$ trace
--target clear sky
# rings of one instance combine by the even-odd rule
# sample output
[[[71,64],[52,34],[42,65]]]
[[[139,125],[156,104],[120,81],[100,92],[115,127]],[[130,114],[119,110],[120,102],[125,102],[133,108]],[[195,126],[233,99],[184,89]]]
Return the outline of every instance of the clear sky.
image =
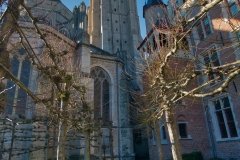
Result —
[[[140,23],[141,34],[144,39],[146,35],[145,19],[143,17],[143,5],[145,4],[145,0],[136,0],[137,2],[138,12]],[[77,6],[83,1],[85,2],[86,6],[89,6],[89,1],[91,0],[61,0],[64,5],[65,5],[72,11],[74,6],[76,5]]]

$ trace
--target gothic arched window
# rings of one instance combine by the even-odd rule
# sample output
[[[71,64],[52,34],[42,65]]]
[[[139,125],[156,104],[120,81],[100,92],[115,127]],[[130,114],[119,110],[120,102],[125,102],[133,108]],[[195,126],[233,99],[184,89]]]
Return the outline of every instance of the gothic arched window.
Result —
[[[23,114],[24,116],[27,105],[27,93],[22,90],[15,85],[11,80],[8,80],[7,84],[7,88],[12,88],[7,91],[7,96],[6,107],[4,111],[5,114]],[[28,87],[29,83],[30,72],[31,68],[31,63],[28,57],[27,56],[26,51],[22,48],[17,51],[17,53],[14,53],[13,57],[11,61],[11,70],[15,77],[17,77],[24,85]]]
[[[60,31],[60,33],[64,34],[65,36],[69,38],[70,36],[68,29],[64,28],[61,28]]]
[[[109,87],[110,89],[110,80],[109,76],[106,71],[99,67],[94,67],[91,71],[91,77],[94,78],[94,117],[96,120],[100,118],[102,118],[103,122],[103,125],[109,124],[108,123],[110,119],[109,100],[110,100],[109,95],[110,97],[109,91],[110,93]]]

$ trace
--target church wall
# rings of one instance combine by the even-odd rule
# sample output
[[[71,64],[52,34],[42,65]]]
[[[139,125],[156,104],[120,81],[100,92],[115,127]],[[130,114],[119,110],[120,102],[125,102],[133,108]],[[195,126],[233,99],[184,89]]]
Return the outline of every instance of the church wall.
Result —
[[[22,119],[15,115],[15,118],[8,114],[9,119],[16,120],[20,125],[16,125],[15,134],[16,138],[14,139],[13,152],[12,151],[13,156],[12,159],[15,160],[37,159],[41,160],[47,156],[46,146],[45,141],[47,138],[46,125],[38,123],[32,123],[32,120],[26,124],[22,124]],[[67,54],[73,55],[74,51],[73,47],[74,43],[66,37],[60,33],[56,32],[56,30],[48,26],[40,25],[38,26],[41,28],[49,31],[46,37],[45,37],[57,53],[61,53],[65,50],[71,52]],[[42,65],[48,65],[50,62],[46,52],[46,48],[43,47],[44,45],[43,41],[39,39],[39,35],[34,32],[36,31],[31,30],[31,23],[24,22],[26,23],[20,23],[23,27],[23,31],[28,35],[32,35],[28,39],[36,54],[41,61]],[[34,67],[31,70],[29,86],[28,86],[34,93],[38,94],[42,94],[42,98],[46,98],[51,96],[51,86],[46,87],[46,79],[43,80],[45,84],[42,89],[38,88],[41,86],[39,81],[41,77]],[[26,99],[29,108],[25,110],[25,116],[30,119],[34,116],[40,116],[44,117],[48,114],[48,110],[44,107],[39,104],[35,106],[30,97]],[[19,34],[13,34],[9,41],[8,49],[12,51],[20,49],[22,47],[19,41]],[[8,150],[10,147],[10,143],[12,140],[11,127],[9,132],[4,134],[4,136],[6,141],[1,145]],[[65,64],[71,64],[65,69],[72,69],[71,65],[72,63],[71,56],[67,56],[65,60]],[[3,152],[3,157],[7,158],[9,153]],[[25,29],[24,26],[28,26],[28,29]],[[51,134],[51,138],[55,135]],[[61,65],[58,66],[61,67]],[[11,126],[11,124],[8,125]]]
[[[112,82],[111,87],[111,94],[110,98],[111,102],[111,118],[113,122],[113,132],[114,156],[118,156],[119,149],[118,151],[119,146],[118,143],[120,139],[120,148],[121,146],[120,153],[123,157],[124,155],[124,160],[132,159],[134,157],[133,150],[133,145],[132,130],[129,124],[130,119],[129,116],[129,108],[128,95],[127,90],[126,92],[127,86],[126,77],[122,76],[121,75],[122,69],[122,65],[121,63],[117,64],[115,61],[115,57],[102,56],[100,55],[92,54],[91,57],[91,65],[92,67],[97,66],[101,67],[106,70],[109,74],[111,78]],[[117,85],[117,79],[119,82],[119,86],[120,84],[119,90],[120,94],[119,101],[120,101],[119,106],[120,107],[118,110],[117,90],[118,92]],[[118,128],[118,117],[119,116],[120,116],[120,128]],[[117,71],[116,67],[118,66],[118,79],[116,76]],[[118,114],[120,108],[120,112],[119,115]],[[120,133],[120,137],[118,137],[119,135],[119,131]]]
[[[47,15],[47,16],[43,18],[46,19],[47,22],[43,22],[46,23],[50,23],[48,24],[54,27],[58,30],[62,29],[60,28],[64,28],[71,29],[72,27],[72,22],[69,20],[71,20],[73,15],[72,14],[70,10],[60,2],[48,1],[44,1],[44,2],[37,7],[36,7],[32,9],[32,13],[34,13],[34,16],[41,17],[43,17],[43,15]],[[37,3],[36,2],[36,1],[28,0],[26,2],[26,3],[28,6],[32,6]],[[41,1],[39,0],[37,1],[38,3]]]

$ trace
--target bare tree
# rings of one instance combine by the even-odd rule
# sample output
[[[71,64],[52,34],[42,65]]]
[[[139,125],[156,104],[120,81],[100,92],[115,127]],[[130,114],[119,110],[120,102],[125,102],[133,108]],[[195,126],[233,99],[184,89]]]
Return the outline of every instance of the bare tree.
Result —
[[[43,1],[31,7],[26,6],[24,1],[14,0],[9,2],[6,10],[1,18],[1,24],[0,28],[1,32],[0,37],[1,41],[0,46],[0,70],[1,88],[0,92],[1,104],[1,111],[3,111],[5,107],[5,102],[6,97],[5,93],[8,89],[3,82],[4,79],[10,79],[33,100],[37,107],[37,114],[49,117],[54,114],[53,118],[59,120],[58,148],[57,159],[64,160],[66,156],[65,145],[66,147],[67,132],[73,128],[81,133],[85,133],[86,144],[85,148],[86,152],[85,159],[90,160],[90,135],[93,131],[94,125],[93,117],[92,98],[91,88],[88,86],[92,86],[90,77],[82,75],[82,71],[75,68],[80,68],[80,61],[75,60],[82,57],[75,51],[76,43],[70,40],[66,43],[64,39],[68,39],[67,37],[59,33],[54,33],[50,30],[46,31],[45,28],[52,28],[38,23],[39,18],[30,11],[34,8],[44,2]],[[37,94],[29,88],[21,81],[19,77],[15,76],[10,69],[10,54],[7,47],[9,43],[9,39],[14,35],[20,38],[19,42],[26,52],[27,56],[30,60],[34,70],[40,74],[38,82],[44,84],[38,86],[43,88],[39,88]],[[34,40],[40,40],[42,43],[43,54],[39,55],[31,42],[31,39],[28,35],[30,34],[38,38]],[[24,14],[20,17],[26,21],[19,20],[20,14],[20,9]],[[55,34],[60,34],[57,36],[53,35]],[[28,30],[22,28],[28,28]]]
[[[176,2],[170,0],[172,16],[164,9],[168,18],[168,20],[158,26],[154,23],[156,34],[154,35],[155,41],[143,51],[143,64],[142,68],[143,72],[143,83],[146,92],[143,95],[147,106],[141,108],[143,113],[147,118],[148,122],[153,122],[164,117],[167,127],[171,145],[173,158],[175,160],[182,160],[180,143],[179,143],[175,117],[175,107],[179,106],[180,102],[188,97],[194,99],[210,96],[224,92],[230,83],[240,72],[238,65],[240,61],[235,61],[222,65],[212,66],[204,64],[198,55],[190,53],[190,48],[186,42],[186,37],[193,29],[203,16],[211,9],[219,4],[222,0],[214,0],[210,2],[197,1],[199,2],[191,1],[187,1],[181,8],[177,7]],[[210,80],[204,81],[201,85],[197,86],[197,78],[204,76],[209,77],[213,76]],[[218,84],[213,87],[207,87],[213,83]],[[187,58],[180,54],[183,53],[187,53]],[[185,11],[183,16],[181,10]],[[164,31],[160,29],[164,27]],[[150,110],[152,114],[148,114]],[[164,21],[159,18],[159,21]],[[162,34],[166,35],[161,37]],[[189,46],[192,48],[195,46]]]

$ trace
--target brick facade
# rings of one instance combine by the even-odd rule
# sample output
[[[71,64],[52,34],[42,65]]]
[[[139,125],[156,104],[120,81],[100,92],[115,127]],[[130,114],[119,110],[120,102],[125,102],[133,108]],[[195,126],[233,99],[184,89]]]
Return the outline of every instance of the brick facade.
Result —
[[[240,137],[239,115],[240,111],[239,106],[239,76],[232,81],[224,92],[224,93],[210,97],[195,99],[183,99],[184,105],[176,108],[175,113],[176,122],[185,125],[187,129],[187,137],[183,138],[179,137],[182,153],[190,153],[196,151],[201,151],[205,159],[216,158],[216,157],[226,159],[240,159],[239,151]],[[227,2],[229,1],[224,1],[214,7],[203,16],[193,28],[190,34],[186,36],[189,42],[191,54],[195,55],[201,59],[213,48],[216,50],[219,65],[227,64],[239,60],[239,26],[240,6],[238,1],[234,1],[236,8],[231,10]],[[143,49],[145,55],[147,51],[147,45],[149,44],[153,45],[153,36],[158,37],[158,33],[167,33],[162,26],[157,26],[152,30],[150,31],[149,27],[156,23],[147,24],[147,27],[149,33],[138,49]],[[160,1],[158,4],[153,1],[149,1],[144,7],[146,22],[150,21],[148,15],[149,14],[157,14],[162,13],[165,8]],[[170,9],[173,4],[169,2],[167,9],[170,16],[172,16],[177,13],[185,14],[190,18],[197,14],[201,8],[198,6],[188,9],[183,10],[175,13]],[[150,160],[159,159],[156,142],[151,137],[149,140],[149,146]],[[162,139],[162,146],[164,155],[166,159],[171,158],[172,152],[171,154],[170,142],[167,135],[167,139]],[[221,107],[227,107],[220,111],[216,111],[214,106],[218,99],[222,101],[226,96],[229,101],[229,105],[223,106],[228,102],[221,103]],[[220,129],[219,118],[222,113],[223,116],[224,124],[226,128],[226,136]],[[195,86],[200,85],[208,80],[208,77],[199,77],[196,79]],[[216,83],[203,89],[203,93],[219,86],[219,83],[215,82]],[[200,70],[204,65],[204,60],[203,63],[196,63],[195,67]],[[202,40],[197,29],[200,24],[202,27]],[[185,7],[184,1],[177,1],[177,5]],[[163,19],[167,16],[162,14],[159,16],[154,16]],[[228,119],[232,119],[232,122],[226,123]],[[181,58],[187,58],[180,55],[179,56]],[[164,126],[161,122],[159,126]],[[185,67],[180,65],[178,68]],[[186,1],[187,4],[191,1]]]

